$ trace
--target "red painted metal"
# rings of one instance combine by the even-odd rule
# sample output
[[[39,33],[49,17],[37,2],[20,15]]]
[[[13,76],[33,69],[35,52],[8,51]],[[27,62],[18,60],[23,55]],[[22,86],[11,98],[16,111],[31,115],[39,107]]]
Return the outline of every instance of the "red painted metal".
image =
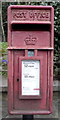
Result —
[[[21,91],[22,93],[22,87],[21,89],[22,84],[21,86],[22,82],[22,75],[21,77],[22,73],[22,60],[39,60],[41,64],[41,66],[43,66],[42,60],[43,62],[42,56],[40,57],[34,57],[36,56],[32,57],[28,57],[30,58],[23,56],[25,57],[20,57],[19,60],[19,79],[20,77],[19,84],[19,98],[22,99],[41,99],[41,92],[40,90],[40,95],[38,96],[39,95],[30,96],[32,95],[28,96],[24,95],[26,96],[22,96]],[[41,74],[43,70],[42,69],[42,68],[40,70]],[[35,91],[36,89],[39,90],[41,89],[42,91],[42,88],[37,89],[36,87]],[[41,75],[40,79],[43,80],[41,79],[42,75]],[[41,85],[41,80],[40,82]]]
[[[53,7],[49,6],[30,6],[11,5],[8,9],[8,109],[10,114],[46,114],[50,114],[52,111],[52,105],[53,87],[53,58],[54,40],[54,11]],[[22,88],[21,90],[22,72],[21,74],[22,68],[22,60],[39,60],[40,62],[40,87],[39,89],[35,88],[34,90],[40,91],[40,95],[39,96],[35,95],[37,96],[31,95],[33,96],[28,95],[22,96],[21,92]],[[28,56],[28,50],[34,50],[34,56],[32,57]]]

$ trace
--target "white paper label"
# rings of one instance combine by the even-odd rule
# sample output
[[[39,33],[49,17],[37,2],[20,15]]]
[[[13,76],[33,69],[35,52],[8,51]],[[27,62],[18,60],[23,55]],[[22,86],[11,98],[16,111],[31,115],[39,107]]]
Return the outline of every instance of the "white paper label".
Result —
[[[39,95],[40,93],[40,61],[38,60],[22,60],[22,95]]]

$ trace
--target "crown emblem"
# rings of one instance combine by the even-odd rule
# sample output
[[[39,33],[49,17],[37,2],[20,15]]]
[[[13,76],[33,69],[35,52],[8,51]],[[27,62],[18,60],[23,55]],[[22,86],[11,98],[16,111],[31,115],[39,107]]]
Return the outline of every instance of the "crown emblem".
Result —
[[[25,38],[25,41],[26,45],[35,45],[37,40],[37,38],[32,36],[33,35],[29,35],[29,36]]]

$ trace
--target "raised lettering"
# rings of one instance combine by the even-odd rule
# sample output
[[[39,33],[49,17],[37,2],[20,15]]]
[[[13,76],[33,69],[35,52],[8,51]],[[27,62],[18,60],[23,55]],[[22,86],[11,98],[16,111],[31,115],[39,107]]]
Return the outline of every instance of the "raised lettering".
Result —
[[[12,11],[12,19],[15,20],[21,20],[30,21],[32,20],[35,21],[33,20],[38,21],[42,21],[40,20],[45,21],[50,21],[50,10],[45,10],[47,11],[43,10],[26,10],[22,9],[24,10],[18,10]]]

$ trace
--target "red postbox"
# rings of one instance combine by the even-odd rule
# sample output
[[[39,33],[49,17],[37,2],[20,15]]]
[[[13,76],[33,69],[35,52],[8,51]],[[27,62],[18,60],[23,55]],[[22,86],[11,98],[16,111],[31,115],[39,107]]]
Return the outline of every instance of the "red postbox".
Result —
[[[9,109],[9,113],[12,114],[48,114],[52,112],[52,106],[53,84],[53,52],[54,46],[53,48],[54,41],[53,43],[54,35],[54,11],[53,7],[49,6],[26,6],[14,5],[10,5],[8,9],[8,46],[9,44],[8,51],[8,93],[8,99],[9,105],[8,103]]]

